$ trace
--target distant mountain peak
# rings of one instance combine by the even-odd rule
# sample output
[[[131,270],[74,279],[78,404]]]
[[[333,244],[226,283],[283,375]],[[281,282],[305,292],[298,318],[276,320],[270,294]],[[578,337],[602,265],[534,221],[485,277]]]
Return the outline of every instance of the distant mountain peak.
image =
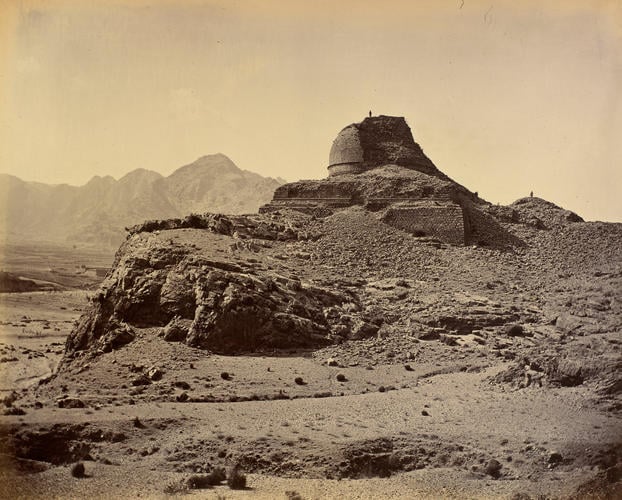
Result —
[[[102,176],[98,175],[94,175],[86,184],[86,186],[90,186],[98,184],[106,184],[115,183],[116,181],[112,176],[108,175]]]
[[[0,197],[8,201],[6,208],[0,215],[0,228],[5,228],[12,240],[19,241],[23,239],[77,242],[116,246],[125,238],[125,227],[151,219],[179,218],[192,213],[218,212],[236,214],[256,212],[260,206],[270,200],[279,182],[252,172],[241,170],[223,153],[200,156],[193,162],[178,169],[167,177],[146,168],[136,168],[117,180],[110,176],[94,176],[84,186],[53,185],[23,181],[16,177],[5,174],[0,177]]]
[[[173,178],[182,175],[199,175],[199,172],[213,174],[229,172],[238,172],[241,174],[243,171],[228,157],[220,152],[216,154],[206,155],[200,157],[192,163],[183,166],[174,171],[168,178]]]
[[[119,179],[119,182],[128,181],[137,181],[142,180],[153,181],[164,177],[161,174],[155,171],[142,168],[138,168],[129,172]]]
[[[218,152],[213,154],[203,155],[196,160],[198,161],[202,160],[219,159],[225,159],[229,161],[231,161],[231,159],[226,155],[222,153]]]

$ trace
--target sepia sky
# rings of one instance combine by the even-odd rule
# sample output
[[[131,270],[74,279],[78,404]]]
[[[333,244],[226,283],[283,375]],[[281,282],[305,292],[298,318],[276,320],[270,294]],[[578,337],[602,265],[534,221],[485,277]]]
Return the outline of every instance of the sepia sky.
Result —
[[[364,118],[369,113],[405,116],[419,145],[442,171],[489,201],[507,203],[533,192],[591,220],[622,221],[622,2],[615,0],[504,1],[490,0],[378,1],[360,0],[272,1],[56,0],[40,1],[0,0],[0,171],[29,180],[53,183],[83,184],[96,174],[118,177],[136,168],[153,169],[165,175],[205,154],[224,152],[241,168],[289,180],[325,177],[330,144],[341,128]]]

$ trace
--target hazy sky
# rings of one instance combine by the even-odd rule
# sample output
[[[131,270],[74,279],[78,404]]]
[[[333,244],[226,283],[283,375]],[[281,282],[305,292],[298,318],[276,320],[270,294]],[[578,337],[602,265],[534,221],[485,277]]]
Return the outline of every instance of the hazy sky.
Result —
[[[532,191],[591,220],[622,220],[622,1],[498,1],[494,0],[374,1],[357,0],[299,1],[46,1],[0,0],[0,171],[40,182],[82,184],[95,174],[118,177],[140,166],[166,175],[205,154],[224,152],[241,168],[289,180],[325,177],[330,145],[340,128],[364,118],[370,109],[376,114],[405,116],[422,148],[443,172],[490,201],[508,203]]]

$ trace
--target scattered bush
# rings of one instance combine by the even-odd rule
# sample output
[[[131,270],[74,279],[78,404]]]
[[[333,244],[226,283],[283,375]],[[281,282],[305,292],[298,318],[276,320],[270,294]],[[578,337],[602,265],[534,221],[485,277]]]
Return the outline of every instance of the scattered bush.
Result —
[[[298,385],[305,385],[305,383],[302,377],[296,377],[294,380],[294,382]]]
[[[511,324],[506,327],[506,335],[513,337],[520,336],[524,336],[525,334],[524,330],[522,326],[517,324]]]
[[[164,493],[168,495],[175,496],[188,493],[188,487],[186,483],[182,481],[176,481],[166,485],[164,489]]]
[[[222,372],[220,375],[223,380],[230,380],[231,377],[229,373],[227,372]]]
[[[226,479],[226,475],[225,470],[221,467],[216,467],[209,474],[193,475],[188,478],[185,483],[186,487],[190,489],[204,489],[219,485]]]
[[[12,406],[12,407],[7,408],[3,411],[3,415],[18,415],[16,416],[24,415],[26,414],[25,410],[19,407]]]
[[[340,373],[336,375],[336,380],[340,382],[346,382],[347,380],[346,376],[344,374]]]
[[[246,475],[237,467],[231,468],[231,470],[227,478],[227,482],[228,486],[232,489],[244,489],[246,486]]]
[[[85,477],[85,468],[83,462],[79,462],[74,464],[71,468],[71,474],[72,476],[77,478],[81,478]]]
[[[186,479],[186,484],[189,489],[204,489],[209,488],[213,485],[209,476],[210,475],[192,475]]]
[[[485,470],[487,474],[494,478],[498,478],[501,474],[502,464],[495,459],[491,459],[488,463],[485,469]]]
[[[313,397],[316,398],[322,398],[331,397],[333,396],[332,392],[328,391],[325,391],[321,392],[317,392],[313,394]]]
[[[215,467],[208,475],[208,476],[212,482],[213,485],[217,485],[219,484],[226,479],[226,473],[224,468],[220,467]]]
[[[10,407],[18,398],[18,394],[14,391],[12,391],[9,395],[5,396],[2,401],[3,403],[6,407]],[[16,357],[15,360],[17,360]]]

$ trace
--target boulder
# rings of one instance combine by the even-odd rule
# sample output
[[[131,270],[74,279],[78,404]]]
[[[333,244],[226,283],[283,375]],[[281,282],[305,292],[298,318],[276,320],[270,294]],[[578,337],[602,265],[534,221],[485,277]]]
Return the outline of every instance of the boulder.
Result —
[[[56,403],[59,408],[73,408],[71,409],[79,408],[83,408],[86,406],[84,402],[78,398],[74,397],[65,396],[56,400]]]

